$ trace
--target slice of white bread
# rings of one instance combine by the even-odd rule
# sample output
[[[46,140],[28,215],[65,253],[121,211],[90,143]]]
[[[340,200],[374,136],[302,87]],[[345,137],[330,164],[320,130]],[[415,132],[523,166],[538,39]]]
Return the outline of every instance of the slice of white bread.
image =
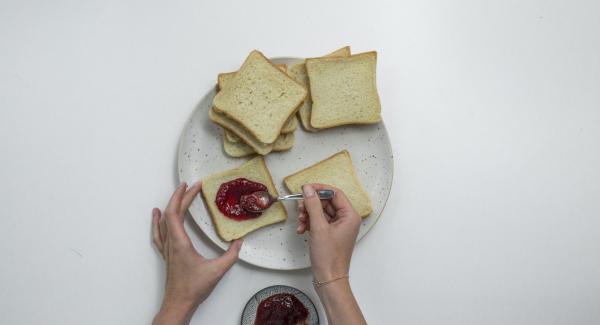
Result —
[[[272,151],[283,151],[291,149],[294,143],[295,138],[292,133],[281,134],[273,144],[264,145],[257,140],[242,127],[222,114],[220,114],[211,109],[209,112],[209,118],[217,124],[223,127],[224,134],[223,138],[224,150],[230,157],[241,157],[256,153],[263,155],[266,155]]]
[[[237,72],[230,72],[228,73],[222,73],[218,75],[218,79],[217,88],[219,90],[224,89],[233,78]],[[288,119],[282,128],[281,133],[289,133],[295,131],[298,125],[297,117],[293,113]],[[287,73],[287,65],[283,64],[275,64],[279,69]],[[216,106],[215,109],[218,113],[219,111]]]
[[[259,156],[248,161],[239,167],[211,175],[202,180],[202,194],[218,235],[225,241],[231,241],[242,237],[252,231],[271,224],[285,221],[287,217],[287,213],[283,205],[279,202],[274,203],[271,207],[266,210],[257,218],[239,221],[230,218],[222,214],[215,203],[218,190],[223,183],[239,178],[245,178],[252,181],[264,184],[267,188],[270,194],[277,196],[278,194],[263,158]]]
[[[369,196],[364,189],[356,174],[349,152],[347,150],[343,150],[326,159],[284,178],[284,182],[288,190],[292,193],[301,193],[302,184],[319,183],[330,185],[338,188],[345,193],[354,208],[360,216],[364,218],[372,212],[371,202]]]
[[[286,121],[281,131],[282,134],[288,133],[292,133],[293,132],[297,129],[298,125],[298,120],[296,114],[292,114]]]
[[[300,119],[302,125],[304,129],[310,132],[315,132],[319,129],[314,128],[310,125],[310,115],[312,107],[312,101],[310,91],[303,103],[300,107],[298,111],[298,115]],[[288,75],[289,75],[302,85],[309,89],[309,82],[306,70],[305,62],[304,62],[293,65],[289,70]],[[349,45],[324,56],[325,57],[347,57],[351,55],[351,51]]]
[[[250,53],[246,60],[230,82],[214,97],[213,104],[219,111],[240,124],[260,141],[265,144],[272,144],[279,135],[288,118],[294,114],[307,95],[307,90],[291,78],[284,72],[277,68],[261,53],[255,50]]]
[[[309,80],[311,96],[313,101],[310,122],[311,126],[318,129],[350,124],[369,124],[378,123],[381,119],[380,113],[381,109],[380,101],[376,86],[376,67],[377,53],[373,51],[354,55],[346,58],[314,58],[306,60],[306,67]]]
[[[226,140],[232,143],[237,143],[241,141],[242,141],[239,137],[230,131],[229,131],[226,129],[224,129],[224,133]]]
[[[217,86],[217,90],[220,90],[219,91],[225,87],[228,81],[230,81],[234,77],[237,72],[238,71],[223,73],[218,74],[217,82],[218,80]],[[283,71],[287,73],[287,65],[285,64],[275,64],[276,67]]]
[[[210,119],[217,124],[236,135],[244,141],[247,144],[253,148],[258,154],[265,155],[272,151],[273,144],[264,144],[259,141],[243,127],[238,123],[228,118],[223,114],[214,111],[214,108],[210,108],[208,114]]]
[[[228,137],[224,135],[223,140],[223,146],[225,153],[231,157],[237,158],[244,157],[249,155],[256,154],[255,150],[251,147],[242,141],[234,142],[229,141]],[[294,133],[289,133],[285,134],[281,134],[274,143],[273,146],[272,151],[285,151],[290,149],[294,146],[295,138]]]

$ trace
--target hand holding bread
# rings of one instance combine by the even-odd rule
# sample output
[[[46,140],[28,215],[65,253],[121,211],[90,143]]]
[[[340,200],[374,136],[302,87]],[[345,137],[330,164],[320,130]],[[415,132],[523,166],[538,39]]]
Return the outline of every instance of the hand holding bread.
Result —
[[[184,182],[176,189],[163,213],[157,208],[152,209],[152,231],[154,244],[164,258],[166,266],[166,281],[164,297],[160,310],[154,320],[153,324],[182,324],[188,322],[199,304],[203,302],[210,294],[221,278],[237,260],[242,243],[241,239],[233,242],[223,255],[215,259],[207,259],[196,251],[183,226],[185,214],[191,203],[201,190],[203,184],[199,183],[188,189]]]

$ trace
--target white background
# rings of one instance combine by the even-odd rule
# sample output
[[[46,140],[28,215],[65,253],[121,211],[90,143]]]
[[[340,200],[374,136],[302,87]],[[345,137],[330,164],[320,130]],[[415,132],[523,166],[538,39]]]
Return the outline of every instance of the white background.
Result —
[[[355,249],[350,282],[370,324],[600,324],[600,3],[596,1],[302,1],[36,1],[0,1],[0,324],[149,324],[160,302],[164,274],[162,262],[150,241],[150,211],[153,206],[163,207],[175,186],[176,147],[181,130],[199,99],[214,85],[217,73],[236,69],[250,50],[257,48],[269,56],[316,56],[350,44],[354,52],[378,50],[378,85],[395,155],[395,176],[391,199],[379,223]],[[238,262],[193,317],[194,324],[238,324],[243,303],[258,289],[278,283],[296,286],[316,300],[308,272],[270,272]],[[210,257],[220,252],[191,225],[189,229],[199,251]]]

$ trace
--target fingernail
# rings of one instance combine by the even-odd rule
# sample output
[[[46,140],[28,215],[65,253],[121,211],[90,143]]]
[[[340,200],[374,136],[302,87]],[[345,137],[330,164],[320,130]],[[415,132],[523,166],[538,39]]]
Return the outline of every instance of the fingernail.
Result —
[[[182,182],[182,184],[181,182],[179,186],[180,188],[183,187],[187,186],[186,182]]]
[[[315,191],[311,185],[307,184],[302,187],[304,197],[307,198],[314,196],[316,194]]]
[[[298,226],[296,231],[297,231],[298,234],[301,230],[301,226]]]

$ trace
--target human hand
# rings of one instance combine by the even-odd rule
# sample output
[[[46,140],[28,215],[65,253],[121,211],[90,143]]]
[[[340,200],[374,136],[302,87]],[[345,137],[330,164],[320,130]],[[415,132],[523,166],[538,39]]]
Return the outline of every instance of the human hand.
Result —
[[[222,256],[214,259],[206,259],[196,251],[183,226],[185,213],[196,196],[201,190],[201,183],[197,183],[186,191],[187,185],[183,182],[174,192],[163,215],[157,207],[152,210],[153,241],[166,263],[166,285],[161,309],[155,317],[153,324],[187,324],[198,306],[208,297],[219,281],[237,260],[242,244],[242,240],[236,240]]]
[[[303,186],[304,201],[299,204],[299,225],[297,231],[300,235],[308,230],[310,243],[310,256],[314,278],[318,281],[325,281],[347,275],[349,271],[350,261],[362,219],[357,213],[343,192],[339,189],[324,184],[307,184]],[[315,191],[331,188],[335,193],[332,200],[320,200]]]

